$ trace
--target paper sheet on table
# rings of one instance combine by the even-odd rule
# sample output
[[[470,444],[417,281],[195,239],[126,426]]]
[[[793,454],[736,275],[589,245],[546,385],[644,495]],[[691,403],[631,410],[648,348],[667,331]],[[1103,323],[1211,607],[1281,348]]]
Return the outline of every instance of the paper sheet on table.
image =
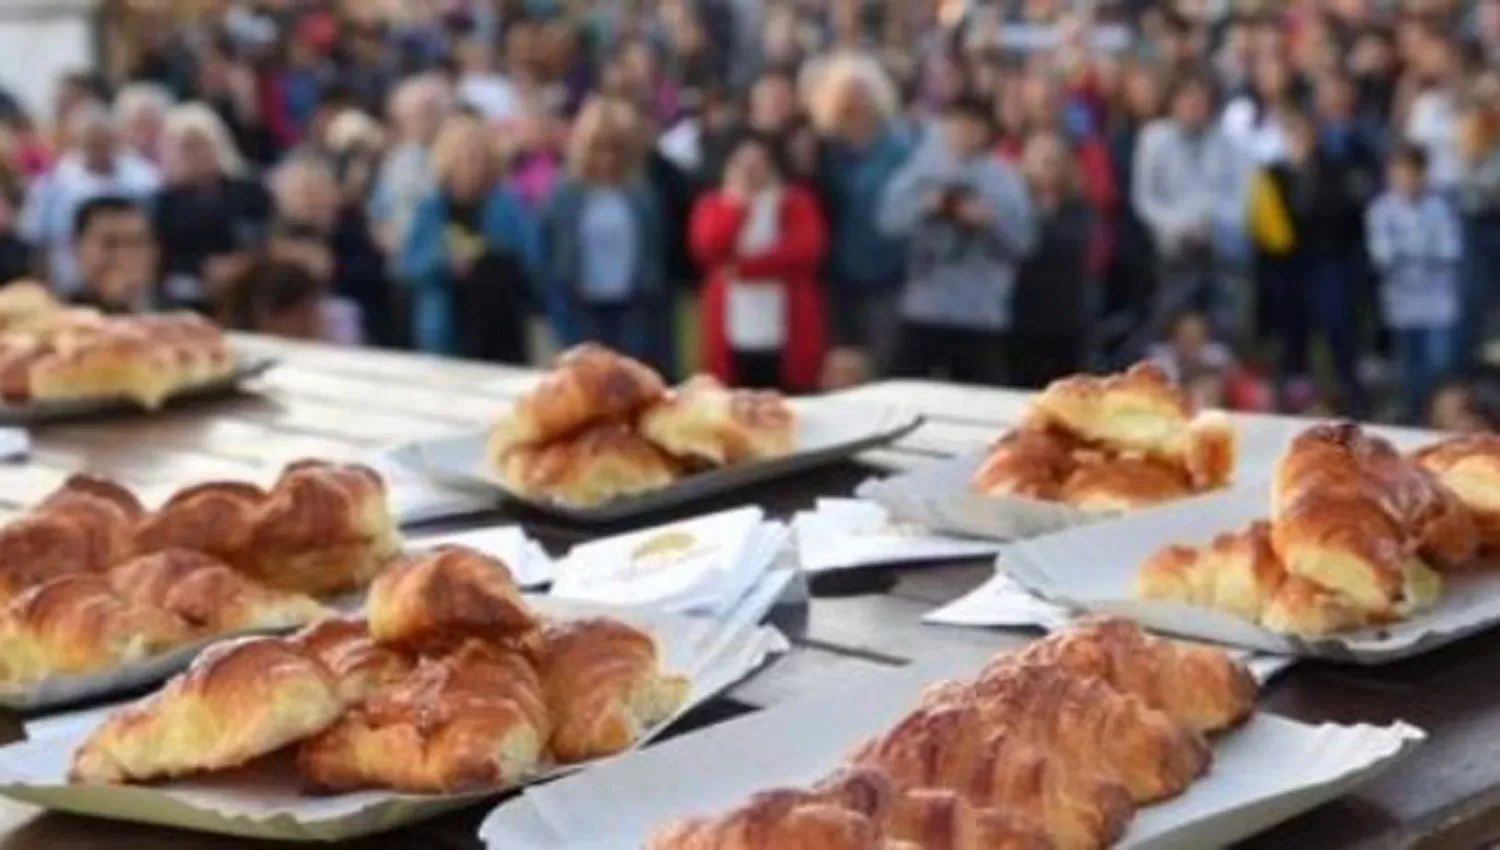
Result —
[[[818,500],[814,510],[797,514],[793,521],[799,561],[805,571],[815,573],[858,568],[937,561],[951,561],[992,555],[998,548],[996,542],[943,535],[914,524],[894,519],[886,508],[875,502],[857,499],[824,498]]]
[[[459,545],[469,547],[498,558],[505,562],[518,586],[529,589],[547,584],[553,580],[553,561],[542,546],[530,538],[519,525],[485,527],[433,534],[409,536],[406,540],[406,547],[409,551],[442,545]]]
[[[890,726],[910,709],[926,685],[959,673],[950,666],[922,665],[891,672],[859,687],[807,696],[619,759],[590,772],[531,789],[497,808],[481,826],[481,836],[492,850],[526,847],[530,850],[637,850],[655,828],[681,817],[717,813],[738,805],[757,790],[808,785],[829,774],[857,744]],[[1387,769],[1426,737],[1418,728],[1399,723],[1389,726],[1312,726],[1261,713],[1216,741],[1214,769],[1179,798],[1141,810],[1118,847],[1187,850],[1226,846],[1349,791]]]

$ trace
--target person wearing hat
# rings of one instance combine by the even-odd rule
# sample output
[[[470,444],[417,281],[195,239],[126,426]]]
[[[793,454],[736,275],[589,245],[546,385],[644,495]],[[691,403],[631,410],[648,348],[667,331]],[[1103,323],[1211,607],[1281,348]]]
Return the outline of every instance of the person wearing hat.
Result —
[[[1011,327],[1010,305],[1018,266],[1029,255],[1036,240],[1036,224],[1024,182],[1013,168],[992,154],[995,125],[988,103],[965,95],[946,107],[937,144],[924,145],[886,188],[879,213],[880,226],[888,235],[908,239],[906,283],[900,305],[902,324],[893,370],[899,375],[978,383],[999,383],[1006,377],[1003,351],[1005,334]]]

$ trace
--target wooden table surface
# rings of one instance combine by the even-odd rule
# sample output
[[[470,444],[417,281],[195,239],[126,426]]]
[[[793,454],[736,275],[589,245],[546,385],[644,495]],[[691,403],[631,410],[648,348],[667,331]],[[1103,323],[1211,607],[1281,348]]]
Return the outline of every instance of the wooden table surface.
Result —
[[[254,394],[172,408],[154,415],[47,427],[33,433],[35,451],[27,461],[0,465],[0,519],[14,514],[76,470],[108,474],[153,497],[212,477],[268,481],[285,462],[305,457],[360,459],[386,444],[484,426],[511,399],[535,382],[531,372],[419,356],[239,337],[240,348],[281,358],[279,366],[253,385]],[[1500,842],[1500,651],[1499,631],[1405,663],[1370,669],[1304,663],[1284,674],[1266,691],[1265,708],[1307,721],[1384,723],[1401,718],[1428,730],[1430,741],[1396,770],[1354,794],[1264,833],[1244,846],[1258,850],[1329,850],[1333,848],[1471,848]],[[1032,638],[1024,633],[924,626],[919,616],[982,583],[992,572],[987,560],[820,578],[810,606],[778,608],[773,617],[797,645],[790,654],[679,724],[677,732],[780,701],[814,688],[836,688],[909,661],[941,656],[982,659]],[[888,382],[850,391],[851,398],[900,406],[926,414],[929,422],[898,444],[863,459],[882,468],[905,468],[981,447],[1016,419],[1026,400],[1022,393],[920,382]],[[271,844],[55,815],[0,799],[0,850],[198,850],[267,847]],[[694,513],[751,500],[782,516],[822,496],[847,494],[871,469],[851,464],[756,488],[725,501],[694,506]],[[476,825],[491,806],[487,804],[400,832],[346,844],[355,848],[476,848]],[[557,550],[596,533],[515,514],[542,543]],[[0,743],[21,737],[21,718],[0,713]]]

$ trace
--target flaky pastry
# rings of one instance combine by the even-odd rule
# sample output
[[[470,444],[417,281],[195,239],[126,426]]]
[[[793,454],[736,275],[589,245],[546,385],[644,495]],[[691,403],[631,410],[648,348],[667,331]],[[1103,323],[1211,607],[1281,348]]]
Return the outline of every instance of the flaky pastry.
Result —
[[[676,462],[625,423],[610,421],[591,426],[579,433],[544,444],[515,449],[504,457],[497,471],[507,487],[518,496],[576,507],[591,507],[622,497],[653,491],[673,483],[682,472]]]
[[[371,586],[366,605],[370,634],[378,642],[411,648],[442,648],[472,637],[497,642],[524,643],[540,624],[523,599],[505,563],[466,546],[440,546],[417,557],[399,561],[380,575]]]
[[[169,612],[203,633],[212,635],[240,631],[284,629],[303,625],[330,615],[331,611],[307,596],[272,589],[253,582],[213,556],[189,550],[171,549],[129,560],[110,568],[107,575],[116,592],[135,603]]]
[[[639,421],[642,435],[673,456],[684,460],[722,466],[767,459],[788,454],[794,447],[797,422],[796,414],[783,396],[775,392],[729,389],[712,376],[698,375],[648,409]]]

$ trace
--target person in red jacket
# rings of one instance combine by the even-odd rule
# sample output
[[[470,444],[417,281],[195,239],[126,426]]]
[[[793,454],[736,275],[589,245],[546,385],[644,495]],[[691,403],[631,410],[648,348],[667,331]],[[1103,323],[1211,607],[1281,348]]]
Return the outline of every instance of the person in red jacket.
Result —
[[[777,388],[796,393],[816,389],[826,348],[824,303],[818,274],[827,248],[827,224],[814,196],[809,191],[785,180],[787,171],[771,138],[747,132],[731,146],[720,189],[700,198],[691,216],[689,240],[693,255],[710,276],[702,296],[701,342],[704,368],[730,385]]]

